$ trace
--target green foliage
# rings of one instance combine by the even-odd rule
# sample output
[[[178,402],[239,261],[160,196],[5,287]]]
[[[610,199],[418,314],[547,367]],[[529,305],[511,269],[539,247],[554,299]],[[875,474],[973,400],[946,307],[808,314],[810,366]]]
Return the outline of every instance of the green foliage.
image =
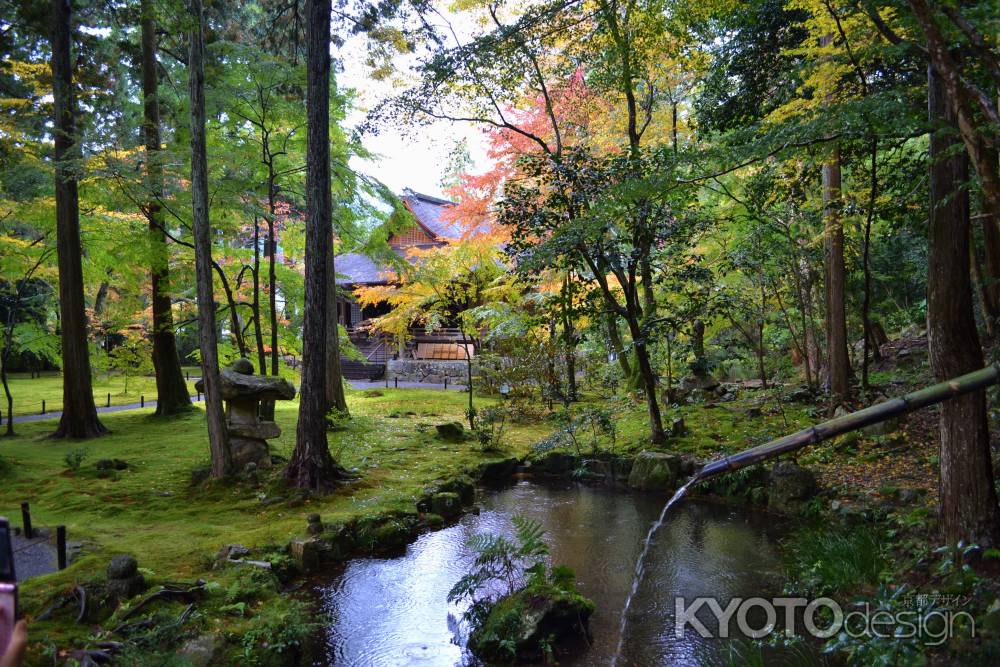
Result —
[[[864,526],[851,528],[828,524],[823,526],[800,528],[784,543],[789,582],[786,588],[802,593],[818,596],[856,590],[861,586],[878,584],[889,568],[887,548],[882,536],[875,528]]]
[[[496,406],[490,406],[479,411],[477,423],[476,435],[483,452],[502,452],[505,448],[505,441],[507,422],[511,415],[511,410],[505,406],[500,405]]]
[[[65,454],[64,459],[67,469],[74,471],[78,471],[83,462],[90,454],[89,448],[81,447],[69,451]]]
[[[246,665],[281,665],[301,659],[301,648],[304,641],[321,626],[314,614],[305,602],[285,597],[279,603],[261,606],[251,621],[250,628],[239,637],[242,650],[239,662]]]
[[[825,652],[843,654],[850,664],[860,664],[878,667],[900,667],[927,664],[920,632],[910,636],[879,636],[865,632],[858,632],[856,628],[850,633],[842,632],[827,642],[824,648]],[[895,618],[902,612],[919,614],[912,622],[927,625],[929,618],[932,623],[926,627],[933,627],[933,613],[937,610],[931,603],[914,610],[911,599],[912,589],[906,585],[892,586],[883,583],[879,585],[873,599],[858,599],[857,604],[868,603],[872,613],[884,612]]]

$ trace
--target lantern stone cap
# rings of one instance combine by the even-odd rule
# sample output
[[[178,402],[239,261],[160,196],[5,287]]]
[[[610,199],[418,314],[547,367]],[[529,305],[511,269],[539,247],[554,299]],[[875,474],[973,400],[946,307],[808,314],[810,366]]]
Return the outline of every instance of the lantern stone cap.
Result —
[[[247,359],[237,359],[230,367],[220,372],[221,396],[224,400],[254,399],[263,400],[267,399],[284,400],[293,399],[296,393],[294,386],[287,380],[281,377],[253,375],[253,364]],[[204,392],[204,379],[199,379],[195,386],[198,391]]]

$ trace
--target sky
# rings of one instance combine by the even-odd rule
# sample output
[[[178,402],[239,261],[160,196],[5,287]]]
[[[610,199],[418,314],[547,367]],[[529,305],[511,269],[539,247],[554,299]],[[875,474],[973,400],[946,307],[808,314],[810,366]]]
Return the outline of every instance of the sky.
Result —
[[[352,162],[352,167],[380,180],[398,194],[405,188],[435,196],[444,196],[440,183],[449,155],[458,141],[465,139],[474,162],[473,171],[485,171],[488,161],[482,129],[472,124],[440,121],[430,125],[410,126],[387,126],[377,135],[366,134],[362,139],[365,147],[380,158],[374,162],[356,160]],[[369,75],[365,62],[365,45],[362,37],[352,37],[335,54],[344,69],[337,76],[338,87],[356,90],[355,110],[347,118],[348,126],[357,126],[365,118],[365,113],[379,101],[399,91],[389,82],[374,81]],[[396,63],[398,67],[405,68],[416,60],[411,56],[397,56]]]

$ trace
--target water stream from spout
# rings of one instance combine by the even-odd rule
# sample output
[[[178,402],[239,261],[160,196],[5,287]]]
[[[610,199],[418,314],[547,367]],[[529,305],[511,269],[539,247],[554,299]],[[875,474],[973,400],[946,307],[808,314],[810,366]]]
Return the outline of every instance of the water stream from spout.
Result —
[[[643,575],[645,561],[655,534],[663,524],[671,507],[685,495],[690,487],[700,479],[700,474],[694,476],[678,489],[662,508],[658,518],[651,526],[647,534],[635,566],[632,585],[621,614],[619,629],[619,637],[617,647],[610,667],[615,667],[624,647],[625,633],[630,606],[639,588]]]

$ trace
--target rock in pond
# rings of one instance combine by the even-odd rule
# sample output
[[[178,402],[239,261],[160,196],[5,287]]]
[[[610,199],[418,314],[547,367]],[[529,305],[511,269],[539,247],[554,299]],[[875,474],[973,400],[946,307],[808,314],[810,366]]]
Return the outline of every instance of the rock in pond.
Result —
[[[642,451],[634,460],[628,482],[628,487],[640,490],[661,491],[673,490],[677,485],[677,481],[681,471],[681,459],[676,455],[659,452]]]
[[[433,495],[431,499],[430,508],[432,513],[440,515],[446,518],[450,518],[460,514],[462,507],[462,500],[458,493],[452,492],[441,492]]]
[[[469,635],[468,646],[473,653],[487,664],[510,664],[512,656],[506,642],[512,642],[517,662],[538,660],[543,655],[542,642],[555,642],[575,638],[585,640],[589,638],[588,620],[596,607],[593,602],[574,591],[566,591],[550,585],[528,587],[498,600],[490,610],[485,622]]]

